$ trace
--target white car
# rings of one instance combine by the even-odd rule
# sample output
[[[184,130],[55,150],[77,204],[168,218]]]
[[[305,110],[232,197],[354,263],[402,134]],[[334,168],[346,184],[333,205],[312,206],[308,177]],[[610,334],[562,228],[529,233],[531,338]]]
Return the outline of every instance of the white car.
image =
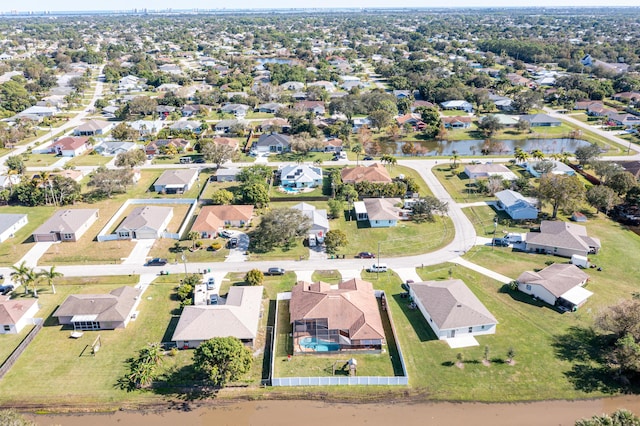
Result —
[[[209,290],[214,290],[215,288],[215,279],[214,277],[210,277],[208,280],[206,286],[208,291]]]

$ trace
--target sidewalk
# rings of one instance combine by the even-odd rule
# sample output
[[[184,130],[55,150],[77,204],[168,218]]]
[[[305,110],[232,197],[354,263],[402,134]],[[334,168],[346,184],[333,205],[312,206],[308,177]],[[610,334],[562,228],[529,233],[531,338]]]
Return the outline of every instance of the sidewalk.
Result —
[[[468,261],[462,258],[458,257],[458,258],[451,260],[451,262],[465,267],[469,269],[473,270],[488,277],[508,285],[513,279],[485,268],[474,263]]]

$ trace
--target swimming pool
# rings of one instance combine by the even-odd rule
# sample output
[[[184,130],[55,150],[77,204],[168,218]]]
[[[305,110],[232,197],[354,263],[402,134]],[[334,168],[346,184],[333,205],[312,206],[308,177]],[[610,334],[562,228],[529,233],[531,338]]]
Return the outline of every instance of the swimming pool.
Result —
[[[295,194],[299,193],[299,190],[294,188],[286,187],[281,187],[281,189],[285,192],[293,194]]]
[[[317,352],[337,351],[341,348],[339,344],[312,337],[305,337],[300,339],[298,343],[302,348],[309,349],[313,350]]]

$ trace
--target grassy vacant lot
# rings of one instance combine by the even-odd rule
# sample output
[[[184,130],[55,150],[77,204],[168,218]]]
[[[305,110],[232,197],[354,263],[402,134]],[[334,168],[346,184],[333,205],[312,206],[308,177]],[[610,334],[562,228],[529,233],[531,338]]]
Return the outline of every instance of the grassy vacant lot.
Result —
[[[40,258],[39,263],[47,265],[60,264],[114,264],[121,263],[122,259],[128,257],[136,243],[126,240],[120,240],[101,242],[93,241],[89,235],[85,235],[77,242],[64,242],[57,244],[53,244],[47,252]]]
[[[113,160],[113,157],[109,157],[101,155],[95,154],[86,154],[74,158],[67,163],[72,166],[97,166],[106,165],[109,161]]]
[[[477,206],[467,207],[462,209],[473,224],[478,236],[485,237],[492,237],[494,232],[494,219],[497,215],[499,224],[496,229],[496,236],[499,237],[509,232],[521,233],[525,233],[529,231],[531,226],[537,226],[530,222],[516,222],[510,219],[508,215],[503,211],[497,210],[490,206],[487,205],[483,206]]]
[[[421,196],[429,195],[433,195],[431,191],[417,171],[411,168],[404,166],[387,166],[390,176],[393,178],[397,177],[402,174],[406,177],[412,177],[417,184],[419,188],[419,192]]]
[[[51,215],[55,211],[55,207],[50,207],[44,206],[38,207],[2,206],[2,212],[6,214],[28,214],[28,223],[23,228],[16,232],[14,237],[0,244],[0,265],[5,266],[9,266],[19,261],[35,244],[31,236],[34,230],[44,223]]]
[[[439,181],[455,201],[464,203],[491,200],[495,200],[495,197],[493,197],[478,193],[475,186],[475,179],[469,179],[464,172],[464,167],[460,166],[455,170],[451,170],[449,165],[435,166],[432,170]],[[524,171],[520,166],[509,164],[505,165],[517,176],[522,176]]]
[[[183,240],[180,243],[188,262],[223,262],[230,251],[224,247],[228,240],[220,238],[214,239],[203,239],[199,240],[203,243],[202,249],[193,252],[188,250],[192,245],[191,240]],[[149,254],[150,257],[162,257],[174,262],[181,262],[181,253],[173,250],[176,240],[163,238],[155,241]],[[218,242],[222,244],[222,248],[214,252],[205,249],[214,242]]]
[[[52,165],[61,159],[63,157],[59,157],[54,154],[29,154],[27,158],[24,161],[25,167],[47,167]]]

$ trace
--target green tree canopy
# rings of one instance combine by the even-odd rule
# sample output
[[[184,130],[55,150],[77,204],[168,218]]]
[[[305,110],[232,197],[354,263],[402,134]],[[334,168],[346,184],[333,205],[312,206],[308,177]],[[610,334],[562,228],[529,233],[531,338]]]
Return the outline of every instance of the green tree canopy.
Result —
[[[217,387],[223,387],[229,382],[237,380],[250,370],[253,360],[250,350],[242,344],[240,340],[234,337],[217,337],[204,342],[194,351],[193,360],[196,369],[201,373]]]

